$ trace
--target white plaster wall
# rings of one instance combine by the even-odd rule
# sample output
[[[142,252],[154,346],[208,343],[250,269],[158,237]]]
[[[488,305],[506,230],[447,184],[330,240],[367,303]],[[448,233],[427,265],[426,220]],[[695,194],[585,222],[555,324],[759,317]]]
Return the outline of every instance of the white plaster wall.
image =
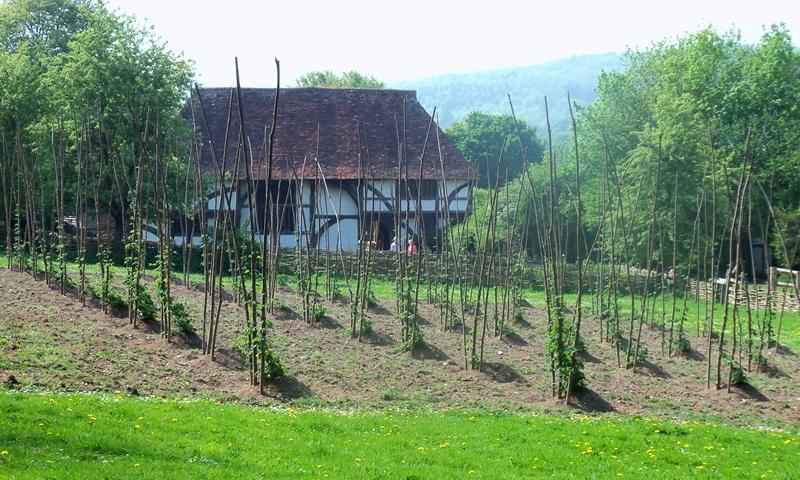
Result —
[[[219,209],[222,209],[229,204],[223,199],[222,194],[218,194],[208,200],[207,208],[211,211]],[[235,193],[229,191],[230,207],[235,210],[237,201]]]
[[[356,203],[349,194],[337,186],[329,185],[327,191],[322,185],[317,191],[315,208],[317,215],[358,215],[358,208]]]
[[[329,227],[319,238],[318,244],[319,248],[325,249],[336,250],[337,246],[344,251],[353,251],[357,250],[358,244],[358,221],[355,219],[344,219],[339,222]],[[318,225],[324,223],[324,221],[318,221]]]
[[[279,244],[281,248],[295,248],[297,243],[296,238],[294,234],[280,234]],[[255,236],[257,243],[261,244],[264,239],[264,235],[259,234]],[[300,240],[302,245],[305,245],[305,240],[302,236]],[[271,236],[267,234],[267,242],[271,242]]]

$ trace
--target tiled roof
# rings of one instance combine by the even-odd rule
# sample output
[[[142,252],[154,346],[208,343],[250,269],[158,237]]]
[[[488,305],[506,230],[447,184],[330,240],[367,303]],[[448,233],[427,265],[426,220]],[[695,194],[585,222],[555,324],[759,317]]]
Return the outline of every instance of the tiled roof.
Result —
[[[398,163],[410,180],[419,176],[420,158],[431,118],[417,100],[415,91],[364,89],[293,88],[280,90],[273,160],[273,178],[315,177],[315,155],[326,178],[333,179],[353,179],[359,177],[359,153],[361,158],[363,176],[368,178],[387,179],[397,178]],[[266,178],[267,141],[272,122],[275,89],[249,89],[242,89],[246,136],[252,149],[254,178]],[[237,98],[232,88],[207,88],[200,91],[213,140],[221,163],[229,105],[233,106],[228,132],[227,170],[234,170],[240,129]],[[449,179],[468,179],[472,174],[472,170],[454,144],[439,130],[445,177]],[[435,126],[431,128],[423,162],[423,178],[441,178],[441,166]],[[198,133],[203,143],[200,165],[207,170],[214,168],[208,132],[195,93],[193,100]],[[405,161],[399,161],[401,146],[406,144]],[[184,116],[191,119],[191,108],[184,109]]]

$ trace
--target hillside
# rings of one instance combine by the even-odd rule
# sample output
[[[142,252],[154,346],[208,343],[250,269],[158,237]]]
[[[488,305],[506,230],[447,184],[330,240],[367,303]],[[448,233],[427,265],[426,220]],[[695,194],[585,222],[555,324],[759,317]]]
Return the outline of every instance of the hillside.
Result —
[[[558,134],[569,130],[569,114],[567,104],[567,91],[578,104],[586,104],[594,99],[598,75],[603,71],[622,69],[622,57],[615,53],[576,56],[556,61],[528,66],[471,73],[450,74],[422,79],[401,81],[390,84],[390,88],[412,89],[417,91],[418,100],[430,111],[436,106],[441,124],[445,128],[472,111],[477,110],[489,113],[510,113],[507,94],[511,94],[518,117],[536,126],[539,132],[546,131],[544,97],[548,98],[552,129]]]
[[[26,275],[0,268],[0,381],[5,388],[15,390],[86,392],[122,392],[134,395],[228,399],[259,403],[372,408],[403,405],[409,408],[460,408],[564,409],[550,394],[550,372],[546,364],[546,320],[541,293],[527,291],[523,319],[514,323],[503,339],[488,337],[483,372],[463,369],[462,331],[442,331],[437,319],[437,307],[421,301],[419,307],[426,344],[412,355],[399,349],[400,322],[394,313],[393,282],[375,280],[377,304],[369,310],[375,331],[359,341],[348,336],[348,304],[345,299],[324,302],[325,318],[317,325],[306,324],[297,312],[302,311],[296,293],[288,286],[282,287],[275,319],[274,346],[287,369],[287,376],[271,385],[267,396],[259,396],[257,388],[249,386],[245,359],[236,347],[243,319],[241,309],[231,301],[224,301],[216,363],[201,354],[199,336],[178,334],[169,345],[161,338],[157,321],[143,323],[137,330],[129,326],[124,311],[108,316],[90,302],[85,307],[72,295],[65,296]],[[767,352],[769,367],[765,372],[749,374],[750,384],[730,392],[705,389],[705,338],[692,336],[692,352],[686,357],[660,356],[661,332],[655,328],[645,329],[643,339],[653,354],[638,373],[618,367],[613,345],[597,342],[600,327],[595,318],[587,318],[585,328],[588,351],[583,359],[589,387],[576,398],[574,406],[587,412],[612,412],[673,418],[720,417],[738,425],[798,425],[798,386],[793,380],[800,370],[795,354]],[[176,285],[172,293],[185,305],[198,328],[202,322],[203,292]],[[796,349],[796,315],[786,315],[787,348]]]

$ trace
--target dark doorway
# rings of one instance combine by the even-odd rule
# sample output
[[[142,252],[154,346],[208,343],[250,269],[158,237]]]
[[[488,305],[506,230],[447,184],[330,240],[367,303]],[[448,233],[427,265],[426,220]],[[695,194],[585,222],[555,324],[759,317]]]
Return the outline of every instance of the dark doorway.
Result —
[[[377,245],[378,249],[383,250],[388,250],[390,246],[391,242],[391,236],[389,228],[384,221],[380,221],[378,227]]]

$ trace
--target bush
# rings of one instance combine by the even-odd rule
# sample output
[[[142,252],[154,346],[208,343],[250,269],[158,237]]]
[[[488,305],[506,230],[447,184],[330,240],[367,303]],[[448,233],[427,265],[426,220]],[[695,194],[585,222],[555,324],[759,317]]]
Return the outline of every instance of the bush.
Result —
[[[517,329],[511,325],[504,323],[502,326],[502,332],[504,336],[514,336],[518,337],[519,333]]]
[[[179,332],[187,334],[194,332],[195,328],[192,324],[188,313],[182,303],[176,301],[171,304],[170,311],[173,323]]]
[[[736,362],[731,363],[731,385],[742,385],[747,383],[747,378],[746,373],[742,366]]]
[[[137,304],[140,318],[144,320],[154,320],[158,311],[149,292],[145,286],[141,286],[139,290],[138,300]]]
[[[370,319],[366,317],[360,320],[360,331],[361,335],[365,335],[373,332],[373,325]]]
[[[327,314],[327,310],[324,306],[320,305],[316,305],[314,308],[313,313],[313,317],[314,321],[318,322],[322,320]]]
[[[587,352],[587,345],[585,340],[582,336],[578,336],[575,346],[576,352],[579,354],[583,354]]]
[[[109,286],[106,301],[107,306],[113,309],[127,309],[128,305],[127,300],[120,291],[116,288]],[[102,284],[93,284],[91,283],[87,285],[86,290],[87,294],[93,299],[102,302],[102,292],[103,288]]]
[[[293,311],[292,310],[291,306],[286,303],[285,301],[275,298],[273,300],[273,304],[276,309],[287,312]]]
[[[281,377],[285,375],[285,369],[279,357],[272,350],[268,350],[265,352],[264,365],[264,374],[266,380],[272,380]]]
[[[635,362],[638,363],[644,362],[647,358],[649,353],[648,349],[645,344],[640,344],[638,352],[636,355]],[[631,348],[633,348],[635,353],[635,345],[631,345]]]
[[[681,334],[677,340],[677,348],[678,352],[685,354],[691,352],[691,344],[689,340],[685,335]]]

